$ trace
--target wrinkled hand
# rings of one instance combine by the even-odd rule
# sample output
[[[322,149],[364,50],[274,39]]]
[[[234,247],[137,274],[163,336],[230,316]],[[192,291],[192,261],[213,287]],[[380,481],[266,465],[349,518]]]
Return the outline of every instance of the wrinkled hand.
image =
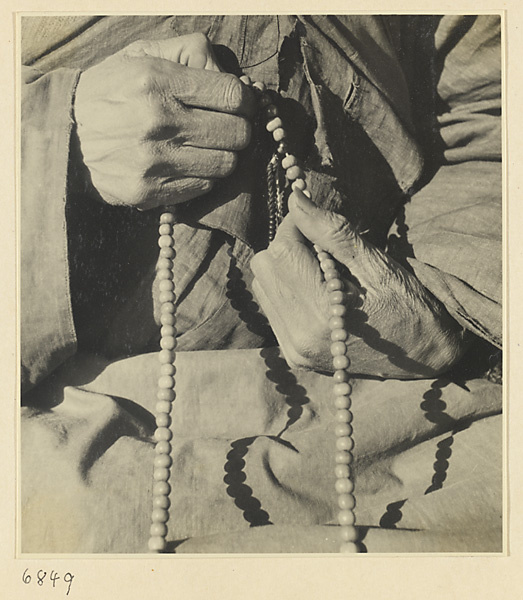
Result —
[[[329,310],[328,294],[318,262],[311,248],[311,242],[329,252],[341,266],[347,299],[346,329],[350,333],[347,344],[352,373],[395,378],[413,378],[430,377],[449,368],[460,357],[464,347],[462,330],[441,305],[415,278],[387,255],[361,238],[344,217],[318,208],[300,192],[294,192],[289,199],[289,213],[282,223],[274,240],[266,250],[257,254],[250,263],[255,277],[252,289],[272,326],[287,361],[291,367],[332,372],[330,349]]]
[[[247,117],[252,114],[254,105],[251,91],[234,76],[221,72],[214,58],[209,40],[200,33],[161,41],[138,41],[82,73],[75,97],[75,117],[84,162],[90,171],[92,182],[106,203],[134,206],[143,209],[187,201],[209,191],[217,179],[228,176],[235,168],[238,152],[248,145],[250,137],[250,124]]]

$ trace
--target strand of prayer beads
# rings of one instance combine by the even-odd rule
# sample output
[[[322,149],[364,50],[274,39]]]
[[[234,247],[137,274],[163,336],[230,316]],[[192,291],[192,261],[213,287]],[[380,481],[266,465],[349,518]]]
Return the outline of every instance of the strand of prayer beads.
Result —
[[[150,552],[161,552],[165,551],[170,502],[169,497],[171,489],[169,482],[172,446],[170,442],[172,435],[170,428],[172,403],[175,398],[174,388],[176,335],[175,324],[175,299],[173,275],[174,243],[173,232],[174,216],[167,211],[160,218],[159,240],[160,252],[157,274],[159,281],[161,312],[160,369],[155,437],[156,441],[153,477],[153,508],[149,544]],[[316,245],[314,247],[329,295],[332,364],[334,369],[333,386],[336,419],[335,487],[339,511],[337,516],[341,540],[340,553],[353,553],[358,551],[354,509],[355,505],[354,486],[351,475],[353,441],[352,436],[351,389],[346,340],[349,334],[345,328],[344,316],[346,312],[344,286],[333,257]],[[267,120],[266,128],[278,146],[267,166],[268,203],[269,221],[268,227],[269,241],[273,240],[278,226],[284,217],[284,195],[278,169],[282,169],[292,190],[300,190],[310,199],[304,172],[299,165],[296,157],[289,152],[286,133],[276,105],[272,101],[263,83],[253,81],[245,75],[239,78],[243,83],[252,87],[259,96],[259,104],[266,114]]]
[[[170,428],[172,404],[175,398],[175,383],[176,313],[173,270],[173,260],[175,256],[173,230],[175,219],[173,213],[165,212],[160,216],[159,237],[158,243],[160,247],[157,269],[157,277],[159,281],[160,323],[160,351],[158,356],[160,364],[158,383],[156,411],[155,452],[153,475],[153,507],[151,518],[150,536],[148,544],[150,552],[162,552],[166,550],[167,524],[169,517],[170,500],[169,495],[172,488],[169,484],[172,448],[171,443],[172,433]]]

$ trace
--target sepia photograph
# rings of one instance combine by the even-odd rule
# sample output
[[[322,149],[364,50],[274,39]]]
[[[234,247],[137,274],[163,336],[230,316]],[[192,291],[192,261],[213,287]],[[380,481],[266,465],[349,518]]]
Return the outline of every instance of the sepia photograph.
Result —
[[[21,555],[438,554],[503,554],[507,552],[503,372],[503,160],[504,15],[461,13],[443,14],[122,14],[26,13],[18,15],[19,155],[18,247],[20,366],[18,545]]]

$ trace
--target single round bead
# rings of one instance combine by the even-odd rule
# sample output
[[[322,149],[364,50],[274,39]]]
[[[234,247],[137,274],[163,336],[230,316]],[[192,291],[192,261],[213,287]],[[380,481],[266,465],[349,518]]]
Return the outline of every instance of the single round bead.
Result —
[[[281,156],[288,154],[288,149],[289,151],[288,145],[285,139],[283,139],[278,145],[277,149],[277,153]]]
[[[317,259],[320,263],[320,264],[324,261],[328,260],[332,260],[332,256],[327,252],[323,250],[319,249],[317,251]],[[315,246],[315,249],[320,247]]]
[[[343,464],[347,465],[352,463],[352,456],[349,452],[341,450],[342,451],[337,451],[335,454],[335,462],[338,464]]]
[[[335,329],[331,331],[331,340],[334,341],[343,341],[347,340],[348,336],[348,332],[343,328],[338,328],[340,329]]]
[[[332,330],[336,329],[340,329],[344,327],[345,323],[343,318],[339,316],[333,315],[329,320],[329,328]]]
[[[339,290],[335,290],[337,291],[330,292],[328,297],[330,305],[341,305],[346,299],[346,295],[343,291]]]
[[[346,479],[341,478],[336,480],[335,485],[336,492],[339,494],[350,494],[351,490],[351,482],[347,479]]]
[[[156,467],[153,471],[153,479],[156,481],[168,481],[169,479],[169,469],[164,467]]]
[[[159,414],[157,414],[155,419],[157,428],[158,427],[169,427],[171,424],[172,420],[169,414],[165,412],[159,412]]]
[[[352,428],[350,424],[346,423],[337,423],[335,427],[335,434],[338,438],[347,437],[351,435],[352,433]]]
[[[156,396],[159,401],[167,402],[170,404],[169,405],[174,401],[175,397],[175,393],[174,389],[168,389],[162,388],[157,390],[157,394]],[[162,412],[170,412],[170,410],[162,410],[164,411],[159,411]]]
[[[338,423],[351,423],[353,417],[351,412],[349,410],[345,409],[338,409],[336,412],[335,418]]]
[[[332,292],[339,291],[343,290],[344,286],[343,282],[339,279],[338,278],[334,278],[330,280],[327,283],[326,287],[328,292]]]
[[[154,536],[149,539],[148,543],[148,547],[151,552],[162,552],[165,550],[167,543],[163,537],[159,536]]]
[[[176,330],[173,326],[167,325],[163,325],[160,330],[160,334],[162,338],[175,338],[176,334]],[[173,374],[169,371],[170,367],[174,370],[174,365],[168,365],[162,372],[162,374],[168,374],[166,375]]]
[[[339,383],[335,383],[333,387],[333,391],[335,396],[348,396],[350,395],[352,390],[351,385],[347,382],[343,382]]]
[[[158,387],[161,388],[168,389],[172,389],[174,386],[174,378],[171,376],[167,375],[163,375],[159,377],[158,382]]]
[[[161,314],[163,314],[167,313],[172,315],[175,314],[176,310],[176,306],[174,302],[165,302],[163,303],[162,303],[160,308]]]
[[[175,223],[175,218],[173,214],[169,212],[166,212],[160,215],[160,224],[171,224],[171,225]]]
[[[155,468],[169,468],[172,464],[172,459],[170,455],[166,454],[160,454],[156,456],[155,455],[154,461],[153,463]]]
[[[343,355],[340,355],[333,357],[333,365],[336,370],[342,369],[346,369],[350,366],[350,362],[347,356]]]
[[[275,117],[277,118],[272,119],[267,123],[266,127],[267,131],[272,132],[279,128],[282,128],[283,124],[282,121],[280,117]]]
[[[167,270],[171,271],[173,266],[173,263],[171,259],[165,258],[161,258],[161,256],[158,260],[157,265],[157,269],[160,270]]]
[[[158,239],[158,244],[160,248],[172,247],[174,243],[174,239],[173,239],[172,235],[160,235]]]
[[[160,413],[164,414],[170,414],[170,413],[172,409],[172,401],[166,400],[159,400],[156,404],[156,411],[159,415]]]
[[[340,545],[340,553],[358,553],[359,549],[357,544],[349,542],[345,542]]]
[[[299,178],[294,181],[293,182],[291,187],[293,191],[294,190],[298,189],[302,191],[306,189],[307,185],[305,180],[301,178]]]
[[[336,440],[336,446],[337,450],[342,450],[349,451],[349,452],[353,449],[354,445],[354,443],[351,437],[338,437]]]
[[[171,270],[166,268],[164,269],[158,269],[156,275],[157,279],[161,282],[160,283],[166,280],[172,280],[173,275]]]
[[[269,119],[277,117],[279,113],[277,107],[273,104],[269,104],[266,108],[266,114]]]
[[[272,132],[273,138],[276,142],[279,142],[283,140],[286,136],[285,130],[283,128],[279,127]]]
[[[342,317],[346,314],[347,310],[346,306],[342,304],[334,304],[329,307],[329,311],[331,316],[337,316]]]
[[[158,285],[161,292],[169,292],[174,290],[174,282],[170,279],[165,278],[160,280]]]
[[[338,523],[343,526],[352,525],[353,521],[353,514],[352,510],[351,510],[345,509],[347,510],[340,510],[338,513]]]
[[[172,228],[170,224],[161,224],[159,227],[159,234],[162,235],[172,235]]]
[[[339,272],[334,268],[330,269],[324,270],[324,278],[327,282],[333,279],[338,278],[339,278]]]
[[[176,371],[176,367],[172,364],[162,364],[160,367],[160,371],[161,375],[168,375],[172,376],[175,375]]]
[[[337,370],[333,375],[333,381],[337,383],[348,382],[350,378],[349,374],[346,370],[340,369],[342,370]]]
[[[170,303],[168,304],[174,303],[174,302],[176,298],[175,294],[171,291],[161,291],[159,295],[159,302],[163,304],[164,303]]]
[[[252,82],[251,78],[247,75],[243,75],[239,78],[241,82],[248,86],[251,86]]]
[[[336,396],[334,400],[334,404],[337,409],[349,409],[351,405],[351,400],[349,396]]]
[[[161,247],[159,254],[160,258],[166,258],[171,259],[175,257],[175,251],[173,247]]]
[[[292,181],[298,179],[298,178],[303,179],[304,177],[304,173],[302,169],[298,166],[296,164],[295,166],[289,167],[286,171],[286,176],[288,180]]]
[[[151,519],[153,523],[165,523],[169,520],[169,516],[168,512],[164,509],[159,508],[155,508],[152,512]]]
[[[160,323],[165,326],[172,326],[176,323],[176,318],[173,313],[165,312],[160,315]]]
[[[175,337],[173,336],[166,336],[161,338],[160,343],[160,347],[163,349],[169,350],[173,350],[175,349],[177,345],[177,341]]]
[[[266,89],[266,85],[262,82],[257,81],[252,84],[254,88],[258,89],[260,92],[264,92]]]
[[[348,493],[344,494],[338,494],[338,505],[341,509],[348,510],[352,510],[355,505],[355,501],[354,497],[352,493],[354,489],[354,485],[352,481],[348,480],[351,484],[351,489]],[[340,466],[347,466],[345,465],[337,465]]]
[[[342,341],[336,341],[331,344],[330,349],[331,355],[334,356],[345,355],[347,351],[347,347],[345,343]]]
[[[167,526],[163,523],[152,523],[150,529],[150,534],[153,538],[156,537],[165,537],[167,534]]]
[[[163,495],[153,496],[153,508],[161,508],[167,510],[169,509],[170,505],[170,501],[168,497],[168,496]]]
[[[167,496],[169,495],[171,491],[171,487],[167,481],[158,481],[153,484],[153,496]]]
[[[166,349],[162,349],[159,353],[159,360],[161,364],[165,364],[167,363],[172,364],[174,361],[175,356],[175,352],[171,350]]]
[[[157,442],[155,446],[155,450],[156,454],[170,454],[172,449],[170,442],[164,441],[159,441],[161,442]],[[159,492],[155,494],[153,495],[158,495]],[[164,492],[167,493],[169,492]]]
[[[282,159],[282,166],[285,170],[293,166],[297,165],[297,160],[295,156],[291,154],[289,154]]]
[[[344,479],[349,479],[350,475],[350,470],[348,465],[344,464],[339,464],[335,466],[335,472],[336,478],[341,479],[346,478]]]
[[[336,265],[335,261],[331,258],[330,257],[322,260],[320,258],[320,265],[321,269],[325,272],[330,270],[334,270],[336,269]]]
[[[157,441],[170,441],[172,438],[172,433],[170,429],[166,427],[160,427],[155,430],[154,436]]]
[[[355,518],[353,523],[342,525],[339,529],[340,534],[340,538],[345,542],[355,542],[358,538],[358,531],[353,525]]]
[[[159,413],[163,413],[168,414],[170,413],[172,409],[172,405],[171,401],[167,400],[160,400],[160,401],[156,403],[156,412]]]

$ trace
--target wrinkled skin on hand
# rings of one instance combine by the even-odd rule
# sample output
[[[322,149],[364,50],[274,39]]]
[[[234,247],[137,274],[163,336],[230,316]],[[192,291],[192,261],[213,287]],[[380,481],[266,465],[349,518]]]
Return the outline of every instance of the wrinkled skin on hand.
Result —
[[[231,175],[236,165],[238,152],[248,145],[251,133],[249,119],[254,109],[254,99],[251,91],[234,76],[221,71],[214,58],[211,45],[203,34],[195,34],[161,41],[138,41],[84,72],[80,77],[75,98],[75,117],[84,163],[88,167],[93,185],[107,203],[146,209],[188,201],[210,191],[216,180]]]
[[[431,377],[446,370],[460,358],[465,346],[463,331],[442,306],[413,276],[385,253],[368,243],[358,235],[343,216],[317,208],[302,192],[295,191],[289,199],[289,213],[282,223],[274,240],[266,250],[257,254],[250,263],[255,276],[253,290],[272,326],[287,361],[292,367],[332,372],[330,348],[329,311],[328,292],[312,244],[316,244],[331,254],[340,265],[345,287],[347,311],[344,328],[350,333],[347,343],[352,373],[402,379]]]

